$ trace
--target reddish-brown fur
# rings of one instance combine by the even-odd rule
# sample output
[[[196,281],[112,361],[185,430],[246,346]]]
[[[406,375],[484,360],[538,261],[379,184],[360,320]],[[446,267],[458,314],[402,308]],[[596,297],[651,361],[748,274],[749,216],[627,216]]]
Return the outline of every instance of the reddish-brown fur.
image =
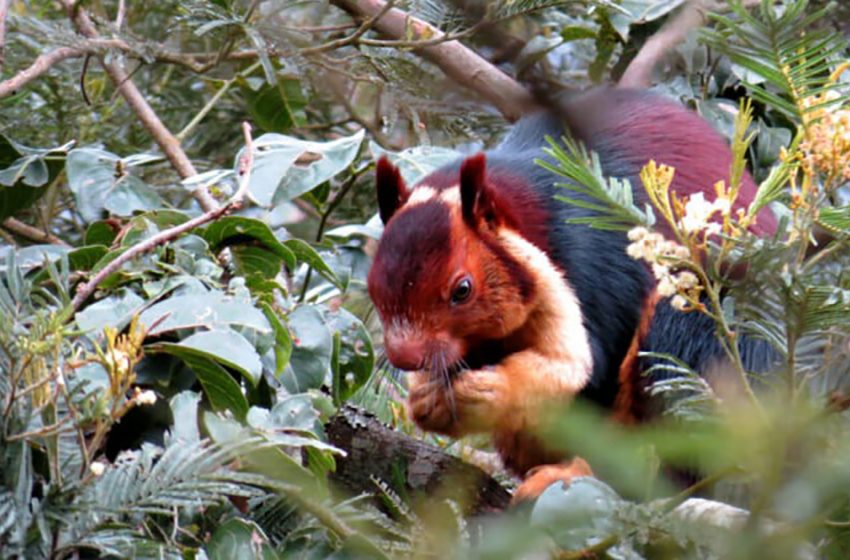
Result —
[[[576,116],[569,125],[578,137],[590,136],[589,144],[595,150],[594,138],[602,145],[609,158],[629,160],[640,166],[651,160],[674,168],[676,172],[670,189],[682,198],[703,191],[711,201],[714,197],[712,186],[716,181],[728,179],[733,157],[725,139],[715,131],[695,112],[684,110],[677,102],[649,95],[638,101],[628,90],[610,90],[579,98],[572,103],[570,114]],[[741,179],[741,186],[735,208],[746,209],[755,197],[757,186],[749,172],[745,171]],[[765,209],[759,213],[757,222],[749,229],[757,235],[768,236],[775,232],[777,225],[776,217],[769,210]],[[668,236],[672,234],[667,223],[658,223],[658,229]],[[686,142],[682,142],[682,135],[691,130]],[[652,118],[646,119],[646,112],[651,112]]]
[[[527,479],[516,495],[518,500],[535,496],[552,482],[592,474],[583,459],[560,465],[563,455],[550,449],[535,435],[544,403],[569,403],[586,385],[593,368],[583,316],[568,271],[549,260],[553,203],[512,168],[489,169],[483,154],[428,176],[414,191],[407,188],[397,169],[384,159],[378,162],[378,201],[385,228],[368,280],[370,293],[384,324],[386,353],[394,365],[411,371],[409,403],[410,416],[424,429],[454,436],[489,431],[506,466]],[[677,168],[672,188],[682,197],[704,191],[711,201],[714,181],[727,175],[732,159],[724,140],[697,115],[660,98],[614,91],[572,102],[570,129],[605,159],[607,175],[629,176],[651,159]],[[638,351],[649,328],[658,298],[654,291],[645,301],[632,338],[631,322],[611,363],[619,365],[619,391],[614,399],[612,419],[629,424],[642,419]],[[745,208],[755,196],[756,185],[745,172],[736,208]],[[758,234],[772,234],[776,227],[775,217],[765,210],[751,230]],[[470,298],[455,306],[452,296],[463,279],[472,281]],[[631,300],[638,307],[643,291]],[[695,131],[684,142],[682,131]]]
[[[567,463],[552,464],[536,467],[528,472],[526,478],[514,493],[510,503],[515,504],[536,498],[550,485],[559,481],[569,484],[575,478],[586,476],[594,476],[589,464],[583,459],[578,457]]]
[[[641,373],[639,369],[639,356],[641,345],[649,330],[660,297],[654,290],[645,300],[640,322],[624,359],[619,370],[619,378],[620,384],[618,393],[614,403],[612,414],[613,419],[624,424],[633,424],[643,419],[643,392],[646,384],[640,379]]]
[[[453,188],[430,178],[424,187],[436,191],[420,201],[413,199],[395,175],[385,171],[384,200],[412,202],[401,208],[387,226],[386,239],[401,246],[379,248],[369,279],[370,292],[384,321],[387,354],[394,363],[419,371],[411,374],[409,400],[411,416],[424,429],[457,436],[472,432],[493,431],[495,443],[510,468],[519,474],[558,457],[548,454],[533,434],[538,408],[554,395],[561,394],[568,400],[580,389],[590,368],[589,350],[579,349],[575,357],[555,343],[563,338],[555,334],[559,313],[552,310],[566,304],[563,294],[549,292],[563,284],[563,272],[552,267],[545,282],[526,258],[546,259],[545,223],[530,191],[527,204],[508,204],[504,197],[520,184],[497,176],[497,180],[505,182],[493,188],[483,156],[467,160],[460,169],[459,206],[439,199]],[[420,225],[419,216],[441,231],[431,233],[438,238],[448,240],[441,255],[422,255],[427,266],[405,262],[406,235]],[[459,273],[473,279],[474,299],[460,309],[449,305],[450,292]],[[441,361],[453,363],[464,357],[470,368],[451,378],[451,391],[446,378],[436,373],[427,355],[441,353]],[[575,368],[576,383],[569,390],[559,389],[558,383],[570,383],[551,377],[562,370],[567,374]],[[408,286],[395,270],[417,267],[415,284]],[[524,249],[512,248],[504,238],[508,230],[530,245]],[[575,302],[571,312],[577,337],[581,334],[580,313]],[[437,207],[448,215],[447,235],[442,232],[444,225],[436,216]],[[532,251],[527,256],[516,251]]]

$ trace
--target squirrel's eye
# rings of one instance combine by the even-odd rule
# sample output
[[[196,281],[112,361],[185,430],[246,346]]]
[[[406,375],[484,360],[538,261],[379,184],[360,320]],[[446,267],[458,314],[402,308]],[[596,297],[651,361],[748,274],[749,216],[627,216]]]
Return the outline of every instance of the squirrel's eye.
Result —
[[[472,283],[470,277],[463,277],[456,285],[451,294],[451,304],[458,304],[463,302],[468,299],[472,292]]]

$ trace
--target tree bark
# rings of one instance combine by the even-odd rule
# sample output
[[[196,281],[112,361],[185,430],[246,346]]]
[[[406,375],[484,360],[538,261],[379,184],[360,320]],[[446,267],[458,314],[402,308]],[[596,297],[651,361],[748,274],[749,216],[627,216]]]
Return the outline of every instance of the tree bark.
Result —
[[[324,427],[330,443],[344,450],[348,456],[337,459],[337,468],[332,478],[354,492],[379,493],[376,481],[383,481],[398,495],[405,498],[425,498],[433,503],[436,496],[452,499],[462,507],[464,514],[469,515],[502,511],[508,506],[511,497],[508,491],[481,469],[448,454],[436,447],[412,438],[385,425],[368,412],[346,404]]]
[[[456,83],[466,87],[492,105],[509,121],[514,122],[537,105],[530,93],[520,84],[458,41],[449,41],[444,43],[413,50],[419,55],[437,66]],[[435,39],[442,36],[443,32],[427,23],[393,7],[373,24],[373,28],[384,36],[394,39]],[[387,4],[382,0],[330,0],[333,4],[355,17],[366,18],[377,15]]]

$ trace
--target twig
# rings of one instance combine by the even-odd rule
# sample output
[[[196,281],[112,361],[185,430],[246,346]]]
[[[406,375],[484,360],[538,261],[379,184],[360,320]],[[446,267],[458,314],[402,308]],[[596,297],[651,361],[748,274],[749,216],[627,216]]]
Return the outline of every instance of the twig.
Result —
[[[187,178],[198,174],[191,161],[183,150],[179,142],[163,123],[123,68],[118,62],[102,60],[102,64],[120,93],[148,131],[181,177]],[[78,30],[85,36],[91,39],[98,38],[97,30],[83,7],[75,6],[74,0],[61,0]],[[209,212],[217,208],[218,204],[206,188],[199,188],[192,193],[204,211]]]
[[[341,48],[348,45],[354,44],[367,32],[388,12],[392,9],[395,0],[389,0],[378,7],[377,11],[369,16],[358,28],[354,33],[346,37],[328,42],[317,46],[303,49],[299,52],[304,56],[307,56]]]
[[[561,551],[552,556],[558,560],[584,560],[597,558],[606,551],[616,545],[620,539],[618,535],[613,534],[594,544],[578,550]]]
[[[530,93],[517,82],[461,43],[455,40],[415,49],[416,53],[436,65],[451,79],[456,83],[464,85],[496,108],[510,121],[516,120],[536,105]],[[435,42],[446,34],[435,27],[396,8],[392,8],[374,22],[373,29],[396,41],[426,40]],[[387,3],[381,0],[330,0],[333,4],[356,17],[365,18],[374,17],[387,7]]]
[[[326,208],[321,214],[315,239],[317,243],[321,243],[323,239],[325,230],[330,216],[340,204],[344,198],[354,185],[362,173],[371,168],[371,166],[365,166],[359,170],[354,170],[349,178],[335,195]],[[305,301],[308,289],[312,277],[313,269],[311,266],[306,272],[298,302],[302,303]]]
[[[357,24],[353,23],[342,24],[319,26],[291,26],[283,25],[279,28],[289,31],[308,33],[321,33],[341,31],[357,27]]]
[[[120,31],[124,21],[126,12],[126,5],[125,0],[119,0],[117,12],[115,20],[115,25],[116,31]]]
[[[47,243],[63,246],[69,246],[66,242],[55,236],[49,233],[24,223],[14,218],[8,218],[2,222],[3,227],[16,234],[34,241],[41,242],[49,242]]]
[[[0,67],[4,66],[5,56],[5,36],[6,22],[10,0],[0,0]]]
[[[618,87],[625,88],[645,88],[651,85],[653,71],[664,57],[686,38],[691,31],[700,27],[705,23],[707,13],[711,11],[720,11],[728,9],[728,3],[721,0],[691,0],[680,8],[676,14],[667,19],[660,29],[647,40],[625,70],[618,83]],[[743,6],[748,7],[758,5],[761,0],[743,0]]]
[[[232,78],[225,81],[220,88],[212,97],[192,120],[176,135],[177,140],[182,142],[197,126],[215,106],[237,80],[245,76],[249,76],[255,70],[261,66],[261,62],[256,62]]]
[[[60,420],[52,424],[30,431],[13,434],[6,436],[6,441],[15,441],[48,435],[57,430],[69,422],[73,418],[70,416],[65,416]]]
[[[254,150],[251,125],[247,122],[242,122],[242,130],[245,143],[245,147],[239,161],[238,169],[239,187],[229,203],[232,204],[241,204],[249,185],[250,181],[254,158]]]
[[[239,187],[231,199],[226,203],[184,223],[165,230],[131,247],[103,268],[88,282],[79,287],[72,301],[71,306],[74,311],[78,310],[85,301],[96,289],[99,284],[110,275],[120,269],[126,262],[199,226],[214,220],[240,206],[249,185],[254,157],[254,151],[250,124],[243,122],[242,128],[245,139],[245,148],[238,164]]]
[[[61,47],[37,57],[30,66],[19,72],[14,76],[0,83],[0,98],[2,98],[15,93],[22,87],[46,72],[54,65],[66,59],[81,56],[85,53],[79,49],[70,47]],[[0,0],[1,3],[6,0]]]

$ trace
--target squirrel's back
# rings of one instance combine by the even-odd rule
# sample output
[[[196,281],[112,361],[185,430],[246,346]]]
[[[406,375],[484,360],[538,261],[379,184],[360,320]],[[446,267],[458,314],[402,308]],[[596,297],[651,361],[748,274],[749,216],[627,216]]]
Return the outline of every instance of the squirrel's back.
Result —
[[[667,98],[642,90],[600,88],[565,100],[558,109],[534,113],[518,121],[495,148],[486,152],[487,178],[508,201],[526,230],[524,235],[545,251],[562,272],[578,297],[593,356],[593,374],[583,393],[585,397],[603,406],[612,406],[620,387],[618,372],[644,310],[644,303],[655,282],[644,264],[625,255],[627,241],[623,232],[605,231],[567,222],[571,218],[593,215],[593,211],[555,199],[583,196],[555,185],[569,181],[535,162],[540,159],[555,163],[544,151],[547,137],[558,140],[567,134],[597,154],[605,176],[630,180],[638,205],[647,201],[638,174],[650,159],[676,169],[671,189],[682,197],[697,192],[712,192],[715,181],[728,180],[732,157],[727,140],[696,113]],[[442,168],[420,181],[421,185],[443,189],[456,185],[463,158]],[[744,173],[738,203],[745,208],[755,196],[756,186],[749,174]],[[771,234],[777,225],[772,213],[763,211],[753,229],[755,233]],[[722,350],[709,333],[701,361],[707,360]]]

